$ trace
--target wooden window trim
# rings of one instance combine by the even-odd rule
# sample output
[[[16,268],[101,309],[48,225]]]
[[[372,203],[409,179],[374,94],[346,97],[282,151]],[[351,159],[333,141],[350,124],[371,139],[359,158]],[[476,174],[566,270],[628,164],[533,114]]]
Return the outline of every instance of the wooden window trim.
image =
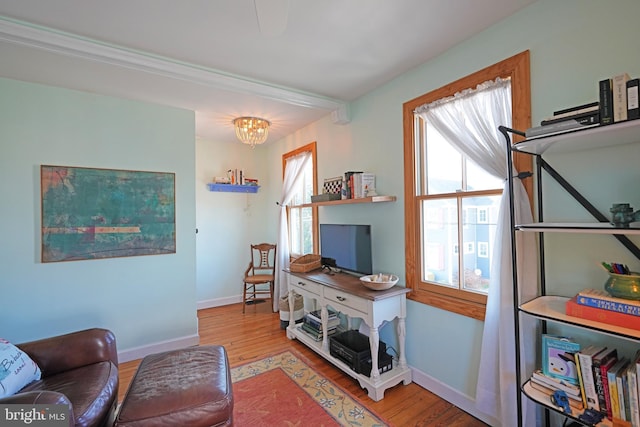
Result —
[[[282,155],[282,175],[284,180],[285,169],[287,160],[288,159],[305,152],[311,152],[312,154],[313,172],[314,170],[313,179],[313,195],[317,194],[318,189],[317,166],[317,145],[315,140],[313,142],[297,148]],[[313,251],[316,255],[319,253],[318,230],[318,206],[311,206],[313,218],[312,226],[313,240]],[[287,217],[289,217],[289,207],[287,207]]]
[[[511,78],[512,98],[512,127],[521,130],[529,128],[531,124],[530,63],[529,50],[527,50],[435,90],[420,96],[403,104],[405,208],[405,258],[406,286],[412,290],[408,295],[409,299],[480,320],[484,320],[486,303],[486,296],[456,289],[451,289],[423,282],[421,278],[419,211],[420,198],[416,196],[416,184],[414,166],[416,162],[414,150],[414,111],[417,107],[454,94],[468,88],[474,88],[481,83],[498,77]],[[514,165],[518,171],[532,171],[532,157],[518,153],[514,157]],[[522,180],[531,202],[533,195],[533,183],[530,178]],[[514,135],[514,142],[518,142],[524,138]]]

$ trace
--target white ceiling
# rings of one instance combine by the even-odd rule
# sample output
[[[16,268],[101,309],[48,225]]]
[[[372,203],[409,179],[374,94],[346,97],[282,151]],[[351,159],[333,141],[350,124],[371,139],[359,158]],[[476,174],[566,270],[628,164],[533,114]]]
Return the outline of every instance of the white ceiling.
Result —
[[[207,139],[235,142],[231,119],[243,115],[255,115],[273,122],[269,141],[277,140],[345,105],[395,77],[423,63],[535,1],[531,0],[96,0],[0,0],[0,76],[189,109],[196,112],[196,136]]]

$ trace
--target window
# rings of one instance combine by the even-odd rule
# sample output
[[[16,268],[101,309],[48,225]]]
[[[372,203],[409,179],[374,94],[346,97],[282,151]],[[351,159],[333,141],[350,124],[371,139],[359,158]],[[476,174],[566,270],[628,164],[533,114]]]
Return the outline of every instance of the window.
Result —
[[[505,125],[518,129],[527,129],[530,124],[529,54],[524,52],[408,102],[403,105],[405,168],[405,212],[406,268],[407,286],[411,288],[410,299],[483,320],[490,269],[491,254],[490,249],[503,186],[502,180],[491,176],[455,148],[430,124],[414,113],[417,107],[442,99],[496,78],[509,79],[511,87],[512,123]],[[515,160],[517,170],[531,170],[531,159],[520,155]],[[525,187],[531,196],[531,179],[525,181]]]
[[[478,257],[487,258],[488,258],[489,254],[489,247],[488,242],[478,242]]]
[[[295,258],[306,254],[317,253],[317,207],[310,206],[312,195],[316,194],[317,184],[316,169],[316,144],[313,142],[283,155],[283,175],[285,169],[287,160],[292,158],[304,152],[310,152],[312,157],[306,168],[303,172],[303,176],[297,186],[296,193],[291,202],[288,208],[289,240],[290,255]]]

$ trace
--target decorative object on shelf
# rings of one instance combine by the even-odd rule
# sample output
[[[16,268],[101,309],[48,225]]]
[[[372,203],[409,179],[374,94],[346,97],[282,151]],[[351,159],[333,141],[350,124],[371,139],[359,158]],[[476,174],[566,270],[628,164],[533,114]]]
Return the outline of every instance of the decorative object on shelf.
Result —
[[[324,179],[323,189],[323,193],[336,194],[340,195],[342,190],[342,185],[344,178],[341,176],[337,177]]]
[[[633,212],[633,208],[631,207],[629,203],[620,203],[616,204],[613,204],[610,210],[612,214],[611,224],[619,228],[630,228],[630,223],[640,221],[640,210]]]
[[[390,288],[394,286],[399,280],[398,276],[391,274],[384,274],[380,273],[380,274],[369,275],[361,277],[360,280],[364,286],[370,289],[375,290],[385,290]]]
[[[306,254],[296,259],[290,263],[290,270],[293,272],[308,272],[317,269],[321,268],[321,256],[314,254]]]
[[[640,300],[640,273],[632,272],[628,274],[618,274],[609,272],[609,277],[605,283],[604,288],[608,293],[614,297],[626,299]]]
[[[233,120],[237,138],[245,144],[249,144],[253,149],[257,145],[264,143],[267,139],[271,123],[266,119],[244,116],[246,117],[239,117]]]

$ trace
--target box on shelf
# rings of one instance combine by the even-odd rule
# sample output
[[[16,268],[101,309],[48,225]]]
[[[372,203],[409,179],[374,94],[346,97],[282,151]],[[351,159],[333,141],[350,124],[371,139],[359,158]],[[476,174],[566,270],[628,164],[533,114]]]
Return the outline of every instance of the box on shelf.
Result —
[[[338,193],[323,193],[325,194],[316,195],[312,195],[311,198],[311,202],[313,203],[329,201],[336,200],[340,200],[342,196]]]
[[[360,374],[370,376],[372,367],[372,361],[369,337],[356,330],[349,330],[329,337],[330,349],[330,354],[346,363],[351,369]],[[379,341],[378,366],[379,373],[383,373],[391,370],[393,366],[393,358],[386,351],[386,345],[383,341]]]

